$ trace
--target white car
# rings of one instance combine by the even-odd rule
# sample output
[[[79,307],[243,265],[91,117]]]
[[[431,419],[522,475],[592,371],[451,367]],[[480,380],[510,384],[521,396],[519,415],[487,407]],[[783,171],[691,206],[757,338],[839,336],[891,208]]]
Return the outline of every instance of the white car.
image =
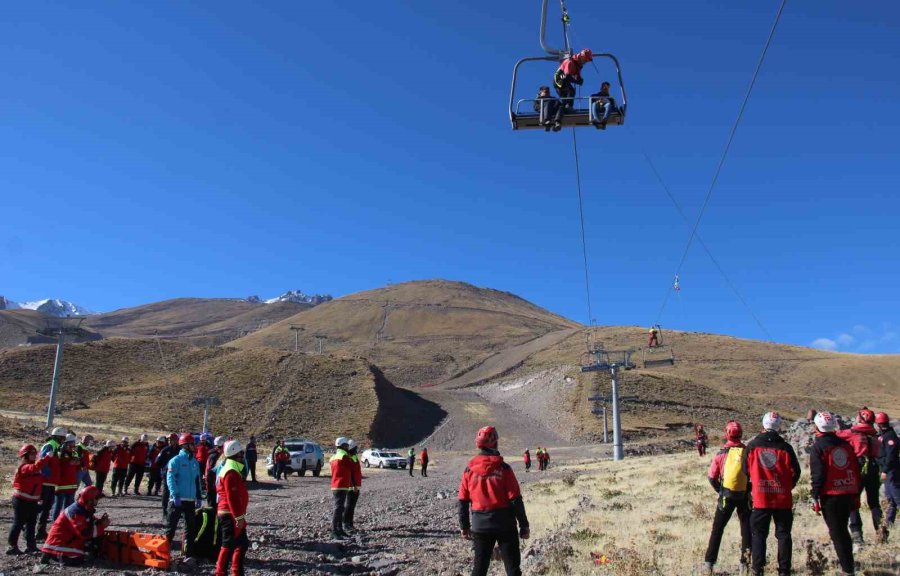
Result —
[[[316,477],[320,476],[321,471],[324,464],[324,454],[321,447],[318,443],[301,438],[287,438],[284,442],[285,447],[289,451],[291,459],[285,468],[286,474],[295,473],[299,476],[304,476],[308,470]],[[274,464],[270,455],[266,459],[266,465],[268,476],[274,476]]]
[[[373,467],[384,468],[405,469],[407,466],[407,459],[399,454],[395,452],[388,451],[384,449],[369,449],[364,451],[361,458],[363,465],[367,468]]]

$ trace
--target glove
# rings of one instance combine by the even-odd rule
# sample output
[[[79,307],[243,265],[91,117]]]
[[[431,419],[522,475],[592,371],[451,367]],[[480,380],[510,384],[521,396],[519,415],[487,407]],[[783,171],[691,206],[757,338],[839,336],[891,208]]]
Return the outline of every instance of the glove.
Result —
[[[579,85],[583,85],[584,81],[585,80],[581,77],[580,77],[575,80],[575,83]]]
[[[471,539],[471,533],[470,529],[461,529],[460,534],[461,532],[461,537],[465,539]]]
[[[177,497],[175,499],[174,497],[173,503],[175,507],[180,507],[182,502],[181,499],[182,498]]]
[[[246,528],[247,524],[246,520],[241,519],[243,520],[238,521],[235,526],[235,538],[239,537],[243,532]]]
[[[818,499],[817,499],[815,501],[814,499],[812,506],[812,510],[818,515],[822,514],[821,513],[821,508],[820,503]]]
[[[519,531],[519,535],[521,539],[526,540],[530,537],[530,528],[528,527],[521,527]]]

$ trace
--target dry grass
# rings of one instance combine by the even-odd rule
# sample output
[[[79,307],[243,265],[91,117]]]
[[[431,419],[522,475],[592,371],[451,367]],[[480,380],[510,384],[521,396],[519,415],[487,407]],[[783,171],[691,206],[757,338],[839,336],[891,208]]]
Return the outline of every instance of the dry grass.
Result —
[[[565,472],[560,480],[543,480],[525,487],[525,500],[538,550],[558,550],[560,542],[572,548],[563,559],[552,554],[543,559],[544,568],[536,572],[546,574],[638,576],[671,575],[692,575],[702,563],[710,528],[715,496],[705,479],[709,459],[686,453],[656,457],[628,459],[618,463],[609,461],[558,466]],[[828,543],[827,530],[823,520],[809,509],[808,503],[796,497],[793,565],[796,574],[808,574],[806,541],[814,541],[813,550],[822,550],[830,562],[835,557]],[[865,569],[861,574],[884,576],[900,573],[900,543],[896,540],[886,546],[868,546],[857,557]],[[737,574],[739,556],[739,532],[735,517],[726,530],[717,567],[721,574]],[[597,566],[591,562],[590,552],[600,552],[613,559],[609,565]],[[774,537],[770,537],[770,557],[775,558]],[[808,475],[805,469],[800,487],[808,486]],[[570,482],[572,474],[577,474],[577,480]]]

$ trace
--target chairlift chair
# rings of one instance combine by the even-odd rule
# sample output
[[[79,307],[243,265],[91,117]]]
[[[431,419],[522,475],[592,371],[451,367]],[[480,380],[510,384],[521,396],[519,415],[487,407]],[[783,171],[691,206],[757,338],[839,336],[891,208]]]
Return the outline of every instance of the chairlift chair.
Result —
[[[544,106],[539,113],[533,111],[536,99],[532,98],[516,99],[516,90],[519,70],[522,63],[547,61],[560,62],[573,54],[569,45],[567,32],[568,16],[564,13],[563,21],[565,45],[563,49],[550,48],[545,41],[545,35],[548,0],[543,0],[540,42],[548,56],[525,57],[516,62],[513,72],[509,103],[509,116],[513,130],[528,129],[544,129]],[[573,98],[573,106],[561,119],[562,126],[583,127],[592,127],[595,120],[589,96]],[[615,66],[621,101],[615,109],[611,110],[606,122],[606,126],[616,126],[624,124],[627,107],[627,97],[619,60],[612,53],[595,53],[592,57],[609,59]]]
[[[654,346],[641,347],[642,365],[644,368],[660,366],[671,366],[675,364],[674,353],[670,345],[666,344],[661,325],[657,324],[653,326],[657,331],[657,340],[658,344]]]

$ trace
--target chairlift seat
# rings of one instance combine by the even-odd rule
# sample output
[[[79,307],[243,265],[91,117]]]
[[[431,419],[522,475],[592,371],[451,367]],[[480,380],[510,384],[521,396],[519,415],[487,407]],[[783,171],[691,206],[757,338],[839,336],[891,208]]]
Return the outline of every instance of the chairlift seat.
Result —
[[[528,129],[547,129],[541,123],[541,114],[532,112],[519,112],[523,109],[529,110],[533,108],[534,99],[528,100],[518,100],[515,111],[511,115],[513,130]],[[561,127],[589,127],[593,126],[590,112],[586,106],[578,106],[561,117]],[[617,108],[609,113],[606,123],[606,127],[624,125],[624,116],[621,109]],[[587,100],[582,97],[577,100]]]

